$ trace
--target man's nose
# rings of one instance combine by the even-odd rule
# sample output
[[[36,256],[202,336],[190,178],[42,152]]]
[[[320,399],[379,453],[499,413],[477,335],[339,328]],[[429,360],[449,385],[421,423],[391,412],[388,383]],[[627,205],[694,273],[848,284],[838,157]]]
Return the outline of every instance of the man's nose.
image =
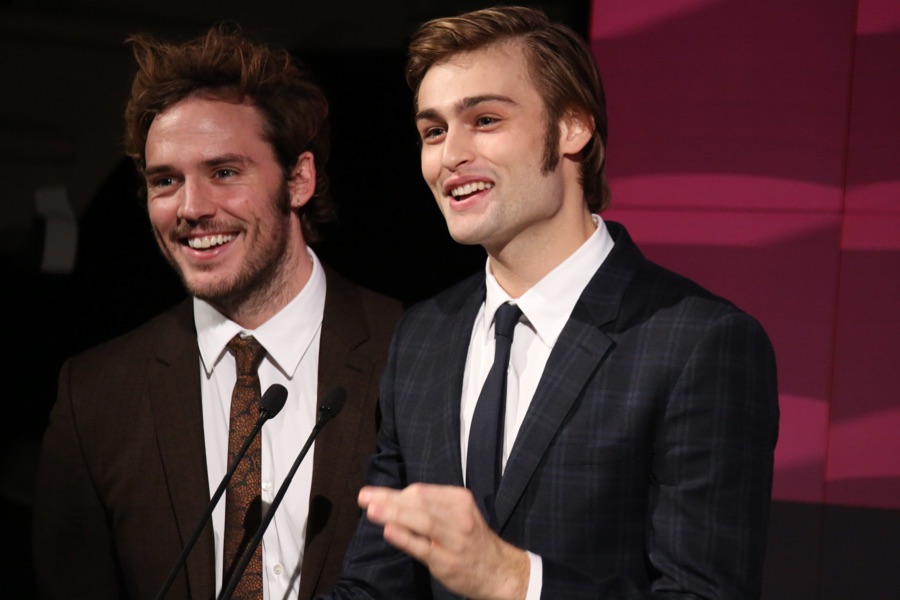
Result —
[[[472,161],[474,154],[472,148],[472,142],[471,135],[463,129],[456,128],[447,132],[443,146],[443,158],[442,162],[444,167],[452,171],[467,163]]]
[[[181,197],[179,204],[177,216],[181,219],[196,221],[212,216],[215,212],[216,206],[211,197],[210,191],[203,185],[195,179],[186,179],[179,193]]]

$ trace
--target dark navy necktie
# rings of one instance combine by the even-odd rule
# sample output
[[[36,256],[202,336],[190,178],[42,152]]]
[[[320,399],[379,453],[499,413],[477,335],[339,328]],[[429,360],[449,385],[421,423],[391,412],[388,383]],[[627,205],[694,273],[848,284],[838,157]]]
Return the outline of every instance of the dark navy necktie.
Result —
[[[494,361],[477,401],[471,425],[468,443],[466,471],[466,485],[472,492],[479,507],[489,525],[494,519],[494,497],[498,489],[501,476],[503,437],[507,374],[514,329],[522,313],[517,306],[506,303],[498,308],[495,317],[495,352]]]

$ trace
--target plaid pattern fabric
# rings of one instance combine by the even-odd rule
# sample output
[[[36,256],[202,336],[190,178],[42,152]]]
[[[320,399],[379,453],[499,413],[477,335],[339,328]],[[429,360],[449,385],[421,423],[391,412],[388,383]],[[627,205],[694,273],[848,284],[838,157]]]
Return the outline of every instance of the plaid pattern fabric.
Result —
[[[646,260],[620,225],[606,222],[616,246],[582,294],[552,352],[509,457],[496,498],[496,529],[505,541],[540,555],[543,565],[542,597],[571,599],[680,597],[752,599],[760,594],[778,417],[775,360],[770,340],[756,320],[693,283]],[[471,328],[484,295],[483,274],[479,274],[408,311],[398,327],[381,388],[382,427],[367,479],[370,484],[400,488],[415,482],[461,485],[459,409],[463,375]],[[455,598],[418,564],[385,543],[380,528],[362,520],[348,552],[344,578],[331,598]]]

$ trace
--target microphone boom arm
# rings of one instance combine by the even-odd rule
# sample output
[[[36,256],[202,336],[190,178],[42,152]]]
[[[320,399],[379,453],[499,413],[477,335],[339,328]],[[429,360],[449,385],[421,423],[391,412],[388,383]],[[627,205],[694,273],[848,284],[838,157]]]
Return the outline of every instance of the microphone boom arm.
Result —
[[[233,594],[245,570],[262,539],[265,532],[284,496],[295,474],[312,444],[324,426],[341,410],[346,399],[346,391],[342,388],[335,388],[328,393],[320,408],[320,415],[313,429],[299,453],[267,511],[263,517],[262,521],[237,565],[227,586],[219,597],[219,600],[229,600]]]
[[[169,590],[182,566],[186,563],[187,557],[199,538],[219,500],[224,493],[240,462],[245,455],[250,445],[261,429],[266,421],[277,415],[286,402],[287,390],[279,384],[272,384],[261,400],[260,414],[252,430],[243,443],[229,469],[211,498],[203,515],[159,591],[155,600],[163,600]]]

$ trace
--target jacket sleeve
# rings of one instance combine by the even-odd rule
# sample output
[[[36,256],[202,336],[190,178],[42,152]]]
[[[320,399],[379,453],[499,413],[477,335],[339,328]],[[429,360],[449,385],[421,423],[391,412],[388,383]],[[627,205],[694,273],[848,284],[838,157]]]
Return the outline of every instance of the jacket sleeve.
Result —
[[[733,313],[715,320],[688,357],[667,402],[662,424],[656,436],[647,541],[650,562],[658,573],[652,588],[659,592],[687,590],[701,597],[756,598],[760,595],[779,416],[775,356],[768,338],[759,323],[744,313]]]
[[[745,599],[760,598],[775,450],[779,418],[775,357],[769,338],[756,320],[741,312],[730,312],[708,324],[686,356],[669,358],[680,362],[677,377],[667,391],[655,432],[644,541],[650,578],[650,590],[620,576],[600,579],[544,559],[543,598],[574,597]]]

